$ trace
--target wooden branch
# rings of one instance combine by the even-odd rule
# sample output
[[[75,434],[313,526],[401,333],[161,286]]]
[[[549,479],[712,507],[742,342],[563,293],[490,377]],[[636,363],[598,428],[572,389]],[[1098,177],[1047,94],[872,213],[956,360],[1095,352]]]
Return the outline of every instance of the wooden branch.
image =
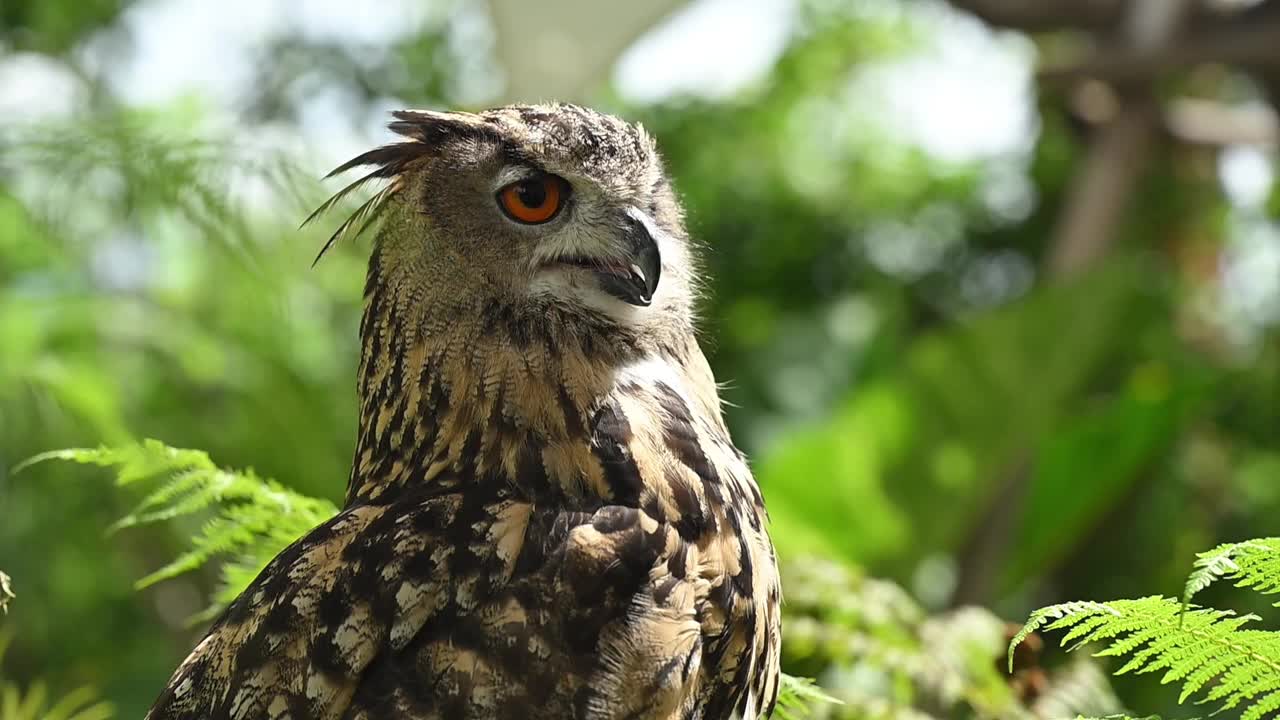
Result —
[[[1082,169],[1073,181],[1051,246],[1046,268],[1050,279],[1067,278],[1090,265],[1110,248],[1122,215],[1158,137],[1161,124],[1161,111],[1153,95],[1145,87],[1120,98],[1120,108],[1114,119],[1100,130],[1089,150]],[[1141,55],[1158,55],[1185,44],[1175,41],[1193,5],[1192,0],[1136,0],[1130,5],[1125,28],[1129,52]]]
[[[1123,17],[1124,0],[950,0],[950,4],[974,15],[992,25],[1028,32],[1052,31],[1066,29],[1085,29],[1105,27],[1115,24]]]
[[[993,26],[1030,33],[1078,30],[1089,31],[1109,31],[1119,29],[1124,23],[1135,0],[948,0],[953,7],[967,12]],[[1280,4],[1273,0],[1263,0],[1254,6],[1216,5],[1210,2],[1198,3],[1188,10],[1187,21],[1189,27],[1206,28],[1222,25],[1244,25],[1280,18],[1280,13],[1272,13]]]
[[[1074,177],[1051,244],[1044,273],[1050,282],[1064,280],[1088,268],[1108,252],[1117,237],[1117,230],[1135,188],[1161,136],[1161,112],[1156,97],[1144,87],[1117,96],[1113,118],[1096,132],[1081,169]],[[1006,552],[1025,510],[1030,475],[1024,462],[1007,467],[997,490],[991,496],[961,553],[961,572],[953,602],[964,603],[989,601],[993,583],[992,571]],[[1156,53],[1173,44],[1194,6],[1192,0],[1135,0],[1127,5],[1122,41],[1140,53]]]
[[[1164,118],[1164,127],[1173,138],[1184,143],[1217,146],[1244,144],[1275,147],[1280,143],[1280,120],[1272,107],[1262,104],[1243,106],[1230,106],[1211,101],[1186,98],[1181,98],[1168,102]]]
[[[1090,265],[1109,249],[1115,238],[1115,233],[1139,176],[1146,166],[1155,143],[1160,117],[1158,105],[1151,97],[1131,101],[1101,130],[1088,150],[1082,169],[1072,183],[1046,266],[1049,277],[1054,279],[1068,277]]]
[[[984,508],[980,522],[957,552],[959,571],[951,602],[952,606],[975,604],[988,604],[991,600],[991,591],[999,580],[999,571],[1009,550],[1009,539],[1017,533],[1022,519],[1020,512],[1027,502],[1034,469],[1033,457],[1030,451],[1023,452],[1000,472],[1001,481],[993,496],[994,501]]]
[[[1145,50],[1128,47],[1106,50],[1084,60],[1043,68],[1037,74],[1040,80],[1050,84],[1089,78],[1101,79],[1116,83],[1144,83],[1173,69],[1211,63],[1237,65],[1251,70],[1280,71],[1280,23],[1243,28],[1221,29],[1192,36],[1183,42]]]
[[[1217,147],[1240,144],[1274,147],[1280,144],[1280,119],[1272,107],[1261,102],[1246,104],[1232,105],[1204,99],[1183,97],[1170,99],[1164,103],[1161,125],[1169,139],[1184,144],[1212,146]],[[1096,127],[1103,127],[1111,123],[1119,113],[1121,100],[1117,92],[1106,84],[1096,80],[1087,80],[1074,89],[1068,102],[1072,116]]]

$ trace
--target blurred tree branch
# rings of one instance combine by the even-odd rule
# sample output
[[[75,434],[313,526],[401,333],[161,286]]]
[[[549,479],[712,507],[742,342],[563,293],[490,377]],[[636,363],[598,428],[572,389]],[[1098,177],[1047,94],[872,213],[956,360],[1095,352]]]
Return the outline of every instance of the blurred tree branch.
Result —
[[[1194,0],[1180,12],[1185,12],[1184,32],[1178,43],[1157,48],[1136,46],[1131,42],[1113,42],[1118,30],[1123,30],[1131,9],[1140,3],[1136,0],[949,0],[953,6],[966,11],[994,26],[1028,33],[1085,32],[1092,36],[1090,56],[1046,66],[1038,74],[1043,81],[1056,84],[1092,78],[1115,82],[1151,82],[1170,71],[1211,63],[1237,66],[1255,76],[1274,104],[1280,102],[1280,17],[1280,0],[1262,0],[1253,4],[1215,0]]]
[[[1280,122],[1275,111],[1269,106],[1231,106],[1211,101],[1183,98],[1170,102],[1165,114],[1165,129],[1172,138],[1185,143],[1210,145],[1253,144],[1275,147],[1280,139]]]
[[[1163,130],[1168,140],[1183,144],[1216,147],[1237,144],[1249,144],[1274,147],[1280,139],[1280,119],[1274,109],[1266,103],[1232,104],[1206,99],[1184,97],[1167,100],[1162,115]],[[1074,88],[1068,101],[1068,109],[1072,116],[1092,126],[1104,126],[1112,121],[1120,109],[1120,99],[1112,87],[1100,81],[1090,80],[1079,84]]]
[[[1280,22],[1272,22],[1253,27],[1225,27],[1197,34],[1178,44],[1150,49],[1123,46],[1103,50],[1090,57],[1044,68],[1037,74],[1043,82],[1060,82],[1096,78],[1117,82],[1132,82],[1149,81],[1171,70],[1209,63],[1240,65],[1257,72],[1280,71]]]
[[[1049,282],[1062,282],[1089,268],[1110,251],[1132,195],[1163,135],[1163,110],[1151,86],[1144,82],[1129,82],[1116,85],[1114,112],[1095,132],[1080,170],[1073,178],[1045,260],[1045,275]],[[1025,508],[1028,484],[1033,476],[1024,457],[1011,464],[966,542],[954,603],[983,602],[990,597],[994,580],[992,568],[999,566]],[[1121,31],[1110,43],[1128,57],[1153,57],[1184,47],[1182,34],[1199,3],[1194,0],[1134,0],[1122,6]],[[1068,5],[987,1],[978,4],[1011,8],[1061,9]],[[1101,7],[1096,2],[1070,3],[1076,10]],[[973,5],[973,1],[953,3],[959,6]]]
[[[1105,254],[1133,187],[1154,145],[1163,140],[1216,145],[1243,142],[1275,145],[1277,129],[1276,113],[1267,109],[1234,107],[1187,99],[1159,100],[1151,87],[1174,71],[1211,63],[1234,66],[1255,76],[1273,104],[1280,100],[1280,0],[1265,0],[1247,6],[1203,0],[951,0],[951,4],[999,27],[1033,33],[1066,31],[1086,34],[1091,53],[1044,67],[1037,75],[1045,85],[1074,85],[1074,110],[1097,127],[1084,164],[1070,190],[1045,266],[1050,278],[1068,276]]]
[[[1030,33],[1072,30],[1110,31],[1123,26],[1132,0],[950,0],[950,4],[971,14],[994,26]],[[1188,21],[1199,27],[1215,27],[1220,24],[1246,26],[1268,19],[1280,19],[1279,5],[1269,0],[1244,8],[1234,7],[1229,3],[1210,1],[1193,3]]]
[[[1124,5],[1123,0],[1069,0],[1065,2],[1058,2],[1039,0],[952,0],[952,5],[965,10],[993,25],[1032,32],[1070,28],[1089,28],[1104,27],[1112,23],[1119,17]]]

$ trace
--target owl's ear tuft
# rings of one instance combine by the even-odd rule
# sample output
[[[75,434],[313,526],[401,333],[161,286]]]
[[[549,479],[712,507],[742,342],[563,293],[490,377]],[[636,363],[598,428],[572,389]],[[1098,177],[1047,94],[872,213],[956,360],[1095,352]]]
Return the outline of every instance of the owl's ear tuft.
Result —
[[[380,217],[390,201],[405,185],[397,175],[384,187],[377,192],[346,218],[330,236],[313,261],[313,268],[328,250],[340,240],[348,236],[359,237]],[[334,207],[343,197],[372,180],[382,177],[378,169],[354,181],[328,199],[305,219],[299,227],[304,227]]]
[[[303,221],[303,227],[333,208],[352,192],[375,180],[388,180],[388,184],[363,204],[337,228],[317,255],[313,265],[338,241],[347,236],[358,237],[376,221],[392,198],[404,187],[403,176],[416,163],[446,142],[461,139],[477,139],[496,135],[494,128],[480,116],[470,113],[402,110],[391,113],[394,119],[388,126],[391,131],[410,140],[385,145],[366,151],[342,164],[326,175],[327,179],[358,167],[373,166],[373,170],[344,187],[327,200]]]
[[[418,162],[446,143],[461,140],[497,139],[498,131],[490,118],[466,112],[446,112],[415,110],[399,110],[391,113],[394,120],[388,124],[389,130],[409,140],[384,145],[362,153],[342,164],[326,175],[327,179],[361,166],[373,166],[374,169],[338,191],[302,222],[305,226],[334,207],[352,192],[375,180],[390,181],[341,224],[317,255],[315,263],[338,241],[348,235],[358,237],[376,221],[391,199],[405,186],[404,175]]]
[[[409,110],[401,110],[391,112],[394,120],[387,125],[392,132],[430,146],[435,146],[451,140],[466,138],[490,138],[496,135],[495,127],[481,116],[464,112],[448,112]]]
[[[358,167],[373,165],[377,168],[358,183],[377,178],[390,178],[398,176],[406,170],[412,162],[424,156],[429,148],[419,142],[401,142],[381,146],[365,152],[343,163],[324,176],[326,180]],[[360,186],[356,184],[340,190],[340,195]]]

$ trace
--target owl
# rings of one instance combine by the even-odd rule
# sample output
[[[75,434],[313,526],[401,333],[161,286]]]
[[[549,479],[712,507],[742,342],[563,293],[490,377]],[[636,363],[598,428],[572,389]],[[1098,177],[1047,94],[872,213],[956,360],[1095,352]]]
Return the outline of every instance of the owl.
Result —
[[[317,212],[370,181],[383,186],[331,236],[329,243],[376,227],[360,322],[359,419],[355,452],[343,510],[283,551],[223,614],[173,675],[147,717],[151,719],[413,719],[752,720],[771,711],[778,691],[780,586],[761,493],[723,421],[715,380],[696,339],[694,305],[701,278],[677,199],[651,137],[640,127],[583,107],[553,104],[504,107],[478,113],[401,111],[389,127],[404,140],[365,152],[333,172],[371,168]]]

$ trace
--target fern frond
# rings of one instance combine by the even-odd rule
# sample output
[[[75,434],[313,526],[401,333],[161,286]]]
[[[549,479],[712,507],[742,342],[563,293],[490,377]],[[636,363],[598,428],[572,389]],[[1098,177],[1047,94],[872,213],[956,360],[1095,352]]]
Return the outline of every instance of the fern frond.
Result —
[[[1120,600],[1103,603],[1076,602],[1053,606],[1036,611],[1010,644],[1011,650],[1035,629],[1068,630],[1061,644],[1100,642],[1106,645],[1097,655],[1130,658],[1116,673],[1165,671],[1161,683],[1182,683],[1181,703],[1199,693],[1205,701],[1219,702],[1223,709],[1244,707],[1243,720],[1259,720],[1280,708],[1280,633],[1243,628],[1258,617],[1251,615],[1238,616],[1231,612],[1197,607],[1183,612],[1182,603],[1172,598],[1153,596],[1134,600]]]
[[[779,681],[779,693],[773,716],[779,720],[802,720],[811,716],[815,707],[824,704],[843,704],[841,701],[827,694],[810,679],[781,674]]]
[[[1010,641],[1007,652],[1008,668],[1012,673],[1014,660],[1014,651],[1029,635],[1051,621],[1060,621],[1072,618],[1071,624],[1090,617],[1097,618],[1107,613],[1119,617],[1119,612],[1103,603],[1087,601],[1076,601],[1041,608],[1032,613],[1028,620]]]
[[[153,439],[139,444],[91,449],[69,449],[44,453],[24,463],[23,467],[39,462],[56,459],[116,468],[116,484],[123,486],[164,479],[161,485],[145,496],[135,509],[115,524],[114,529],[159,522],[211,510],[214,514],[192,538],[190,548],[166,565],[136,582],[141,588],[201,567],[216,557],[226,558],[211,608],[196,619],[209,617],[236,597],[273,557],[302,535],[338,512],[329,501],[302,495],[250,471],[221,470],[203,451],[173,448]]]
[[[85,448],[75,448],[56,450],[39,454],[21,463],[13,470],[16,474],[36,464],[54,459],[66,460],[83,464],[93,464],[104,467],[117,466],[117,484],[122,486],[145,480],[186,467],[213,468],[213,464],[206,453],[196,450],[184,450],[169,447],[155,440],[147,440],[140,444],[131,444],[113,448],[104,446],[95,449]]]
[[[1280,593],[1280,538],[1270,537],[1220,545],[1207,552],[1199,553],[1184,590],[1183,608],[1189,607],[1191,599],[1218,579],[1224,578],[1235,582],[1236,587],[1251,588],[1262,594]]]

